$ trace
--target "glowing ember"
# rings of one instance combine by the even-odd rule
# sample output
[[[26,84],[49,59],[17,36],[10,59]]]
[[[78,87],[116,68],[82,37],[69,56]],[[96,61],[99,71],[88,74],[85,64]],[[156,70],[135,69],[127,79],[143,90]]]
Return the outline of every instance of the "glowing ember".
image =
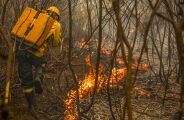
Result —
[[[78,89],[79,95],[79,99],[81,99],[88,95],[89,94],[93,93],[93,92],[95,85],[95,69],[90,63],[90,55],[88,55],[85,60],[86,60],[87,66],[88,64],[91,68],[89,74],[86,75],[84,80],[82,80],[79,84],[79,91]],[[66,109],[64,115],[65,113],[65,120],[75,120],[79,117],[78,116],[76,108],[76,91],[74,90],[70,90],[68,94],[66,99],[64,100],[65,108]],[[111,75],[109,83],[110,83],[110,87],[114,86],[112,85],[118,85],[116,84],[126,76],[126,72],[127,72],[126,68],[113,68],[112,71],[112,75]],[[98,83],[97,88],[97,92],[99,92],[102,88],[106,86],[108,81],[108,76],[102,74],[103,67],[101,64],[99,67]],[[146,93],[141,89],[135,86],[134,91],[138,92],[141,95],[147,96],[151,96],[150,95]],[[144,65],[140,65],[139,68],[140,70],[144,70],[148,68],[148,65],[144,64],[146,65],[142,64]],[[136,65],[131,66],[134,68],[138,66]],[[106,53],[108,53],[107,51]]]

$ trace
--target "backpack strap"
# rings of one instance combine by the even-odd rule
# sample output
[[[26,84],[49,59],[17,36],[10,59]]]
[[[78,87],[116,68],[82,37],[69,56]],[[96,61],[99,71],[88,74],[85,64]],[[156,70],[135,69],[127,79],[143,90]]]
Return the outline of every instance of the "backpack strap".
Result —
[[[38,17],[41,12],[42,11],[37,11],[37,12],[34,17],[33,21],[29,26],[25,32],[24,35],[27,36],[34,26],[34,23],[35,21]]]

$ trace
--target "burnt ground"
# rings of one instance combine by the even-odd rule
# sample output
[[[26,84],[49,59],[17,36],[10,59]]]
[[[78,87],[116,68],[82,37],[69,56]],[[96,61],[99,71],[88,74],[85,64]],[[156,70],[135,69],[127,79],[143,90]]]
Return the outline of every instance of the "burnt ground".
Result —
[[[178,83],[176,81],[174,76],[169,78],[169,86],[166,93],[164,97],[165,91],[165,85],[159,79],[159,74],[154,75],[150,69],[146,72],[140,72],[138,75],[138,79],[136,83],[136,87],[142,88],[146,92],[152,95],[148,97],[142,96],[134,91],[132,95],[133,100],[132,103],[133,111],[133,115],[134,119],[139,120],[172,120],[175,113],[179,104],[179,92],[180,88]],[[64,120],[64,111],[65,109],[63,103],[68,91],[74,87],[74,83],[70,71],[66,65],[67,61],[67,58],[63,53],[62,56],[56,54],[56,52],[50,51],[54,53],[48,57],[48,61],[47,66],[45,72],[44,83],[44,91],[42,95],[35,95],[37,104],[36,108],[40,120]],[[27,104],[21,89],[20,82],[16,73],[15,81],[12,82],[12,103],[14,114],[14,120],[35,120],[27,111]],[[105,88],[98,93],[93,106],[91,110],[86,114],[90,119],[95,120],[112,120],[111,114],[109,110],[109,104]],[[111,95],[111,100],[115,117],[120,118],[122,114],[123,108],[123,104],[125,103],[123,89],[123,82],[120,82],[117,87],[112,88],[110,93]],[[80,80],[84,79],[85,74],[89,71],[88,67],[86,65],[84,60],[86,52],[79,57],[73,57],[72,60],[73,67],[78,79]],[[4,88],[5,77],[3,72],[1,79],[1,83],[0,86],[2,92]],[[80,101],[80,102],[85,104],[90,102],[90,96],[88,96]],[[6,63],[4,61],[1,67],[1,71],[4,72]],[[85,105],[82,106],[85,108]]]

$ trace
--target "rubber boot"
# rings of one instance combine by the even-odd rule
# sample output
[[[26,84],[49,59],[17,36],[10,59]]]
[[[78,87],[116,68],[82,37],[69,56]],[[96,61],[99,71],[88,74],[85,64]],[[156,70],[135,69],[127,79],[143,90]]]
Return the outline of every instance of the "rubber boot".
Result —
[[[33,109],[35,103],[34,99],[34,95],[33,92],[29,92],[31,93],[25,93],[25,96],[28,103],[28,109],[30,112],[32,108]]]
[[[25,96],[28,103],[28,111],[36,120],[40,120],[37,118],[39,118],[37,112],[36,113],[35,109],[34,105],[35,107],[35,102],[34,93],[32,92],[28,93],[25,93]]]

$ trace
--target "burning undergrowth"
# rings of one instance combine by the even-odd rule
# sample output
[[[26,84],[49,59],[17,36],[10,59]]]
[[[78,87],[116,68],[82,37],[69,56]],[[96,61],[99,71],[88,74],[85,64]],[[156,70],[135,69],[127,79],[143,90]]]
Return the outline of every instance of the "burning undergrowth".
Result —
[[[114,67],[111,72],[113,72],[112,73],[110,77],[106,74],[105,73],[107,69],[105,69],[105,64],[100,64],[99,68],[97,88],[96,89],[98,94],[102,89],[106,89],[107,84],[109,83],[110,88],[112,88],[117,85],[120,81],[123,81],[126,76],[127,69],[125,68],[123,63],[124,63],[121,59],[117,59],[116,61],[117,67]],[[87,64],[90,69],[88,73],[86,74],[84,79],[79,82],[79,90],[78,88],[79,99],[80,101],[84,99],[88,96],[91,96],[94,91],[95,87],[95,83],[96,73],[95,66],[92,64],[90,55],[87,55],[85,59],[86,64]],[[75,89],[73,89],[69,91],[65,100],[64,99],[65,110],[64,114],[65,116],[65,120],[76,120],[78,117],[76,101],[76,94],[77,94]],[[139,94],[145,96],[150,96],[150,94],[145,92],[144,90],[138,87],[135,87],[133,90]],[[102,57],[109,58],[109,57],[111,53],[112,52],[107,49],[102,49],[101,51]],[[146,71],[148,69],[148,65],[146,64],[141,64],[138,69]],[[136,69],[137,68],[137,64],[133,64],[132,67],[132,69]]]

